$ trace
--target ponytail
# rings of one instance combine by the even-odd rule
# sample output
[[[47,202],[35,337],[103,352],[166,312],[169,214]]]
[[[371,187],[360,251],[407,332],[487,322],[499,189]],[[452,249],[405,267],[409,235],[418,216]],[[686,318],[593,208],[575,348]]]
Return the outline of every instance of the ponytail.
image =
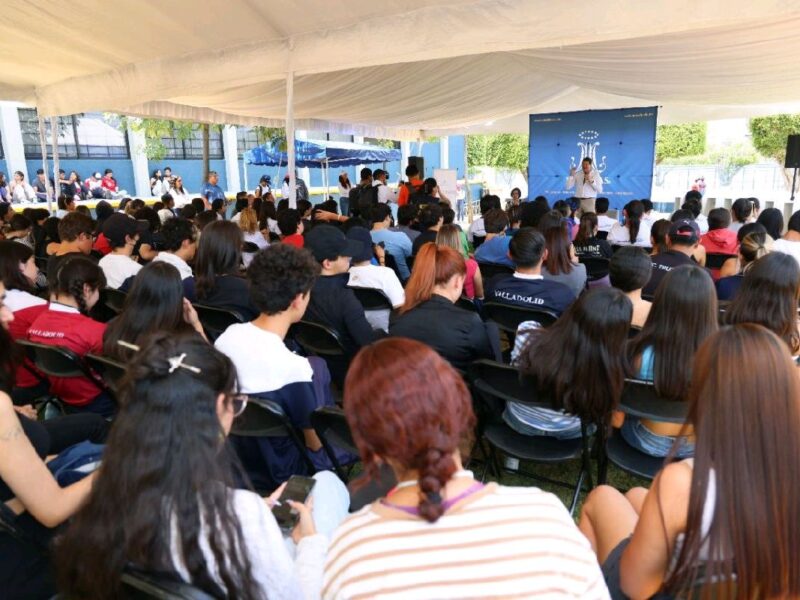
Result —
[[[466,264],[464,258],[458,251],[448,247],[438,246],[433,242],[428,242],[421,247],[416,256],[412,273],[405,291],[406,299],[405,303],[400,309],[400,314],[404,314],[431,298],[433,294],[434,286],[448,282],[454,275],[466,275]]]
[[[450,453],[438,448],[428,448],[421,456],[421,463],[418,468],[420,492],[421,496],[418,508],[420,516],[432,523],[437,521],[444,512],[441,493],[446,484],[456,471],[455,464]]]
[[[631,244],[635,244],[640,230],[642,216],[644,211],[643,203],[637,200],[633,200],[627,204],[624,208],[626,215],[625,223],[629,230],[629,240]]]

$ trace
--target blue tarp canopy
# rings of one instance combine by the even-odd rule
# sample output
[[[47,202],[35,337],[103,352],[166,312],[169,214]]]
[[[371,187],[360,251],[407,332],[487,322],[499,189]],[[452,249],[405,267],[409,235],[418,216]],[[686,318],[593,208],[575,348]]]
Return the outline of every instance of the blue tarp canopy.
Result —
[[[327,165],[338,167],[365,164],[388,162],[401,160],[401,150],[352,143],[348,142],[328,141],[296,140],[295,145],[296,154],[295,163],[297,167],[321,168]],[[266,144],[252,149],[245,153],[245,161],[249,164],[264,166],[286,166],[288,162],[288,154],[272,144]]]

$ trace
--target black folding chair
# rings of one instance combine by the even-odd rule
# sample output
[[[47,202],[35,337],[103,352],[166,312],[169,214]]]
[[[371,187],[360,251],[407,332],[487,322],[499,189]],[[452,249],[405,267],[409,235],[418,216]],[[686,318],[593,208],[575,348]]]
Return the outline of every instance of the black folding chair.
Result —
[[[735,258],[735,255],[720,253],[707,253],[705,266],[710,269],[721,269],[723,265],[727,260],[731,258]]]
[[[605,231],[598,231],[596,235],[597,239],[602,240],[607,240],[609,232]]]
[[[650,382],[632,379],[625,381],[619,408],[628,417],[679,424],[684,424],[689,406],[686,402],[666,401],[657,396],[654,385]],[[615,431],[607,441],[605,457],[601,457],[599,482],[606,483],[607,460],[627,472],[645,479],[652,479],[664,465],[665,459],[645,454],[630,446],[622,437],[619,431]]]
[[[122,363],[107,357],[91,354],[87,354],[84,358],[91,370],[98,374],[109,388],[116,391],[118,387],[119,382],[125,374],[126,370],[126,366]]]
[[[336,457],[335,446],[355,455],[359,455],[343,410],[337,407],[321,407],[312,412],[310,417],[311,423],[321,442],[325,451],[337,474],[346,484],[352,467],[346,470]]]
[[[484,282],[498,275],[510,275],[514,273],[514,269],[506,265],[486,262],[478,262],[479,269]]]
[[[585,265],[588,277],[588,281],[597,281],[609,275],[609,259],[601,257],[582,257],[578,259],[580,263]]]
[[[406,279],[401,274],[398,267],[397,262],[394,256],[386,250],[385,255],[385,266],[392,269],[394,271],[401,283],[405,283]]]
[[[231,434],[245,437],[278,437],[291,439],[311,474],[316,470],[310,458],[302,435],[291,422],[282,407],[276,402],[269,399],[268,395],[248,395],[247,405],[243,413],[234,419],[231,430]]]
[[[40,371],[49,377],[66,378],[83,377],[95,384],[100,392],[110,391],[108,387],[99,379],[76,353],[68,348],[60,346],[42,344],[20,339],[15,342],[23,347],[28,357]]]
[[[213,600],[213,596],[194,586],[181,580],[177,574],[148,572],[128,566],[121,575],[121,582],[124,593],[123,597],[127,600],[148,600],[152,599],[165,600]]]
[[[558,315],[552,311],[541,309],[525,308],[507,304],[492,301],[486,302],[483,306],[484,315],[490,320],[496,323],[500,329],[510,335],[513,340],[520,323],[527,321],[536,321],[543,327],[551,326],[558,318]]]
[[[485,240],[485,236],[478,236],[474,235],[473,238],[473,249],[476,250]]]
[[[102,293],[103,299],[103,304],[116,314],[120,314],[122,311],[128,294],[115,288],[104,288]]]
[[[383,291],[373,288],[369,288],[350,286],[349,289],[353,290],[354,294],[362,305],[365,311],[384,310],[392,311],[393,307],[390,301]]]
[[[245,322],[240,314],[232,310],[195,303],[194,306],[204,330],[210,341],[214,341],[231,325]]]
[[[293,325],[291,330],[295,340],[308,354],[323,357],[344,357],[346,352],[339,336],[337,332],[331,328],[323,324],[302,320]]]
[[[574,513],[581,490],[586,487],[587,491],[593,487],[592,482],[590,456],[590,437],[586,423],[581,423],[582,434],[580,438],[564,440],[546,436],[532,436],[520,434],[506,424],[501,416],[507,402],[516,402],[531,407],[551,409],[553,405],[549,398],[541,396],[535,386],[521,384],[519,372],[516,368],[489,360],[478,360],[471,365],[469,375],[476,394],[483,402],[483,411],[486,417],[479,426],[477,441],[484,440],[488,443],[489,449],[482,476],[484,480],[490,464],[499,479],[504,469],[501,465],[497,451],[518,459],[538,463],[558,463],[581,460],[581,468],[577,481],[573,483],[555,480],[529,472],[515,471],[512,472],[572,490],[573,494],[569,512]]]

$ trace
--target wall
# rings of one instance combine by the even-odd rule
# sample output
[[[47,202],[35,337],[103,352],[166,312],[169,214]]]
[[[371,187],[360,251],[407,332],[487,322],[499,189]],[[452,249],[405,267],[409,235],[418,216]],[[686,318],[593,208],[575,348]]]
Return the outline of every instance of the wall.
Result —
[[[133,194],[135,189],[132,163],[130,159],[114,159],[103,158],[99,159],[60,159],[59,168],[64,170],[67,174],[74,169],[79,175],[82,182],[98,170],[102,174],[106,168],[112,169],[120,190],[126,190]],[[31,181],[36,177],[36,171],[42,167],[42,159],[26,159],[26,165]],[[52,158],[48,158],[48,169],[52,174],[53,164]]]
[[[12,180],[12,176],[8,171],[7,163],[5,159],[0,159],[0,172],[4,173],[6,176],[6,180],[7,182]]]
[[[182,177],[184,186],[191,194],[198,194],[203,184],[202,173],[202,159],[179,160],[173,159],[166,159],[161,161],[148,161],[148,173],[152,174],[154,170],[159,169],[163,170],[167,166],[171,167],[173,175],[179,174]],[[218,184],[223,190],[227,190],[227,183],[225,165],[225,159],[212,159],[210,162],[210,170],[218,172],[219,180]]]

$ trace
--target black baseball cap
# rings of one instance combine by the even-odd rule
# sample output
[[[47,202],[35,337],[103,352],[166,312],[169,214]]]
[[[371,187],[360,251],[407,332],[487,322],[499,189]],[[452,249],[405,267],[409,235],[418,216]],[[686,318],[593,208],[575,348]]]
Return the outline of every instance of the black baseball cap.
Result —
[[[371,260],[373,256],[373,243],[370,232],[365,227],[355,226],[350,229],[346,235],[347,239],[358,243],[361,245],[361,249],[357,254],[353,255],[354,262],[362,262]]]
[[[325,260],[335,260],[341,256],[353,257],[358,256],[363,253],[363,243],[353,240],[348,240],[343,232],[335,227],[328,225],[317,225],[304,235],[304,247],[310,250],[317,261],[321,263]]]
[[[681,219],[671,224],[669,233],[670,240],[674,243],[682,243],[686,245],[692,245],[698,242],[701,236],[699,227],[694,220],[685,219]]]
[[[113,248],[119,247],[125,245],[125,236],[134,236],[148,229],[148,221],[132,219],[126,215],[121,213],[115,213],[107,218],[102,227],[102,232]]]

